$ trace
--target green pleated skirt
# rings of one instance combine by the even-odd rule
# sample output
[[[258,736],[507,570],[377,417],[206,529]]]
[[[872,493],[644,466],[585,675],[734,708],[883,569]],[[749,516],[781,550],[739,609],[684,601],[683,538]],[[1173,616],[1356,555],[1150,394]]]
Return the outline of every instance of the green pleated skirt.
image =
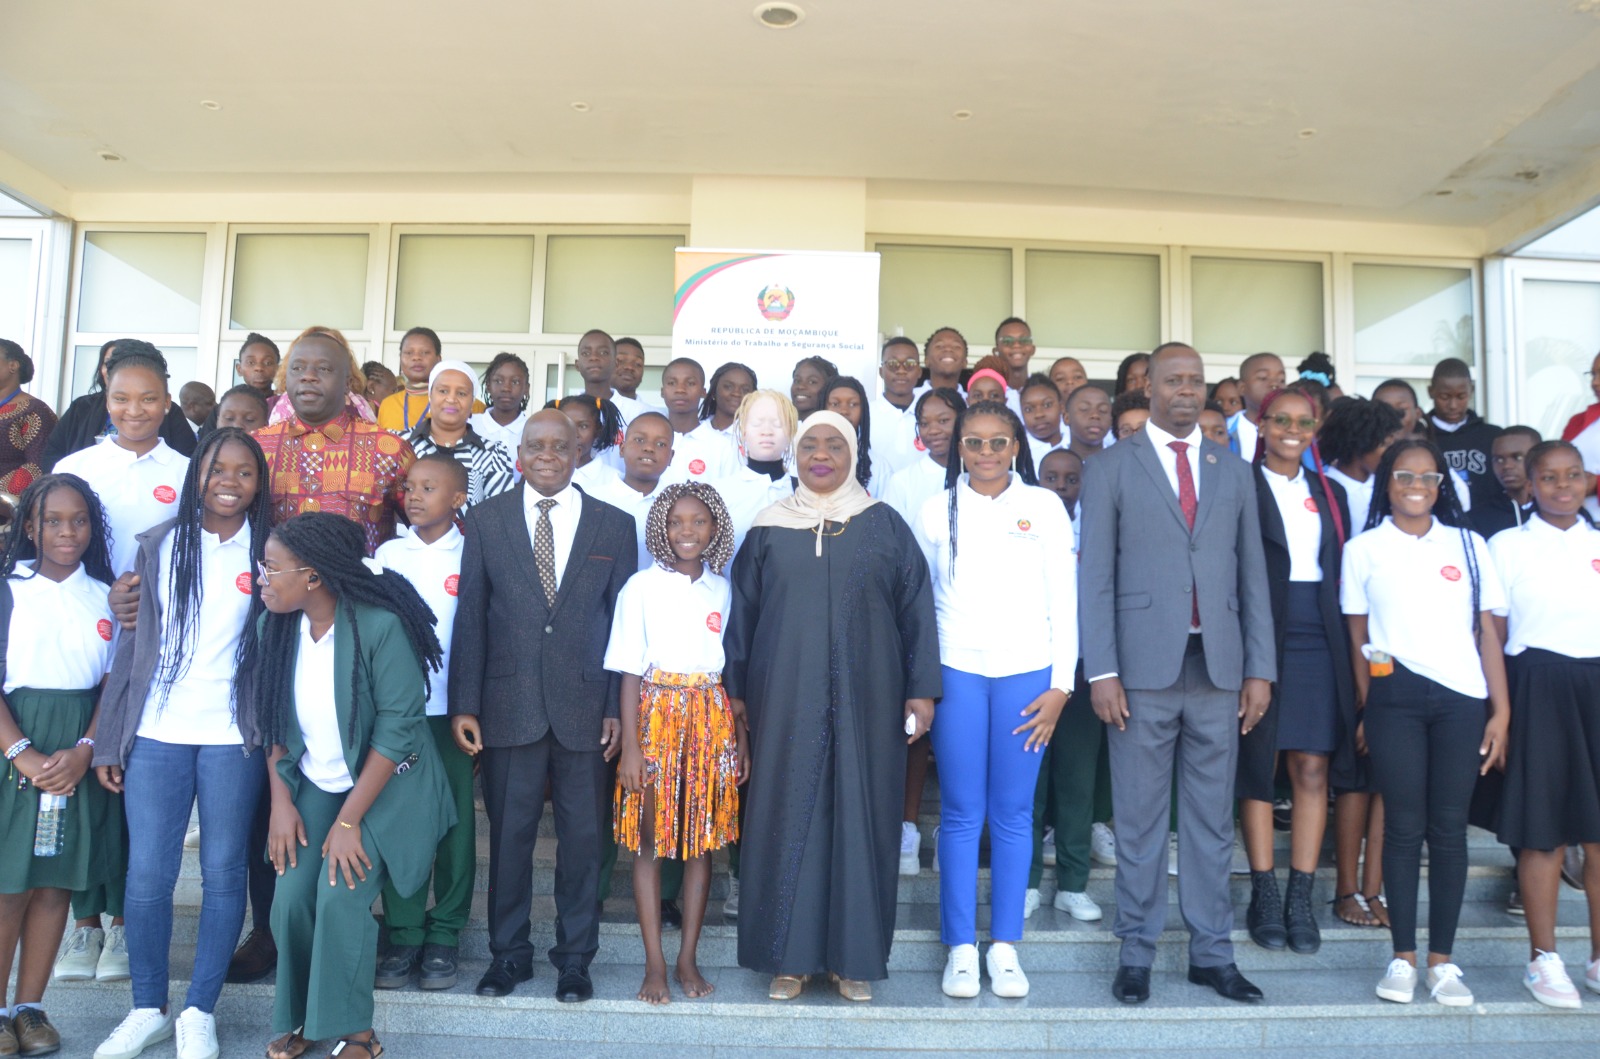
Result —
[[[9,764],[0,778],[0,893],[15,894],[38,888],[85,890],[107,882],[115,872],[125,828],[119,802],[99,785],[92,769],[85,774],[66,804],[64,852],[52,857],[35,857],[33,851],[40,793],[30,784],[19,790],[20,773]],[[73,746],[86,730],[95,708],[95,692],[19,688],[5,695],[24,735],[32,741],[34,749],[47,755]]]

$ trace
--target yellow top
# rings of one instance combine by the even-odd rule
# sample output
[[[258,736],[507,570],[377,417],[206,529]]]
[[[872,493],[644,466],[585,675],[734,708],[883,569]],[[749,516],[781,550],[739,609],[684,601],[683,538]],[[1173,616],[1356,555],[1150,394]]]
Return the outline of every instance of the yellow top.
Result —
[[[382,428],[391,432],[404,434],[409,432],[426,417],[429,405],[428,394],[412,394],[403,389],[386,397],[379,406],[377,412],[377,424]],[[473,414],[482,413],[487,408],[481,400],[473,400]]]

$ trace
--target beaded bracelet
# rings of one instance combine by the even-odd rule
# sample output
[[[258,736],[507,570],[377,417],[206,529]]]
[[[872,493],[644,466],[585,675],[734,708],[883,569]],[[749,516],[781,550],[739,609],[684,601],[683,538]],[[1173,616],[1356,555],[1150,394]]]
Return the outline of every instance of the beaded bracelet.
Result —
[[[31,739],[24,737],[7,749],[5,753],[5,760],[9,762],[13,760],[32,746]]]
[[[95,747],[95,741],[91,738],[86,736],[81,738],[76,742],[75,747],[81,747],[86,746],[91,748],[91,749]]]

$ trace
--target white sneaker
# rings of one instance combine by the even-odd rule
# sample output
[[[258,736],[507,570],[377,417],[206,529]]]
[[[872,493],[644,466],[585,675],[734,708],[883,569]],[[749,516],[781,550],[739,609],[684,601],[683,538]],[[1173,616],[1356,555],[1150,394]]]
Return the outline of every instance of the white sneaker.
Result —
[[[182,1011],[175,1022],[176,1050],[177,1059],[219,1059],[220,1051],[216,1034],[214,1017],[192,1006]]]
[[[1178,835],[1172,831],[1169,835],[1168,852],[1168,876],[1177,877],[1179,873],[1178,862]]]
[[[1243,846],[1241,836],[1236,832],[1234,840],[1230,871],[1230,875],[1249,877],[1252,873],[1249,858]]]
[[[173,1019],[159,1009],[145,1008],[135,1008],[95,1051],[93,1059],[135,1059],[150,1045],[169,1039],[173,1034]]]
[[[65,949],[55,965],[54,976],[57,981],[86,981],[94,979],[97,965],[104,945],[105,933],[98,927],[77,927],[69,935]]]
[[[1093,861],[1102,865],[1115,867],[1117,863],[1116,844],[1113,830],[1106,823],[1096,823],[1092,824],[1090,840],[1090,856]]]
[[[1600,958],[1586,963],[1585,988],[1600,995]]]
[[[1463,971],[1454,963],[1445,963],[1428,968],[1427,983],[1431,996],[1439,1003],[1446,1006],[1470,1006],[1474,999],[1470,990],[1461,979]]]
[[[198,849],[200,844],[200,826],[197,824],[188,830],[185,836],[183,844],[185,849]]]
[[[1416,968],[1403,959],[1394,958],[1388,966],[1385,976],[1381,979],[1376,988],[1376,994],[1379,998],[1399,1003],[1412,1003],[1418,979]]]
[[[900,848],[899,875],[914,876],[920,874],[920,852],[921,836],[916,824],[912,822],[903,822]]]
[[[739,878],[730,876],[728,893],[723,906],[723,914],[726,919],[737,920],[739,912]]]
[[[1056,866],[1057,858],[1055,846],[1055,827],[1046,827],[1041,840],[1042,849],[1041,854],[1041,863],[1046,866]]]
[[[936,825],[933,832],[932,841],[932,849],[931,870],[935,873],[940,873],[939,852],[940,825]]]
[[[1086,922],[1101,921],[1103,914],[1101,907],[1085,892],[1058,891],[1054,898],[1053,904],[1056,909],[1067,913],[1076,920]]]
[[[106,982],[127,980],[131,977],[124,926],[112,925],[106,929],[104,946],[97,962],[95,977],[96,982]]]
[[[977,946],[973,944],[964,944],[951,947],[942,981],[942,991],[949,997],[963,999],[976,997],[980,991],[980,982]]]
[[[1028,995],[1029,983],[1020,966],[1014,944],[996,942],[991,944],[986,956],[986,964],[991,983],[991,991],[995,996],[1003,998],[1022,998]]]
[[[1040,907],[1041,901],[1041,894],[1039,889],[1035,888],[1026,889],[1023,914],[1025,920],[1031,918],[1032,914]]]
[[[1549,1007],[1575,1009],[1581,1008],[1581,997],[1567,973],[1560,955],[1538,949],[1535,959],[1529,962],[1524,979],[1524,985],[1538,1002]]]

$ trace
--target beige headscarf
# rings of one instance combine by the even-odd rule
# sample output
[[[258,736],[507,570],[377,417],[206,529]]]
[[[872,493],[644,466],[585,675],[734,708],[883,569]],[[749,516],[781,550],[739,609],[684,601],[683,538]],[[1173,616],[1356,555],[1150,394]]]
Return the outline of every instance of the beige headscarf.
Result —
[[[855,477],[858,445],[855,429],[846,418],[834,412],[819,410],[809,415],[792,441],[798,462],[799,441],[810,431],[819,426],[832,426],[843,436],[849,448],[849,463],[845,469],[846,479],[834,491],[818,494],[800,482],[794,494],[763,509],[754,519],[753,526],[770,526],[812,530],[816,536],[816,556],[822,556],[822,536],[827,522],[843,523],[879,501],[871,497]]]

